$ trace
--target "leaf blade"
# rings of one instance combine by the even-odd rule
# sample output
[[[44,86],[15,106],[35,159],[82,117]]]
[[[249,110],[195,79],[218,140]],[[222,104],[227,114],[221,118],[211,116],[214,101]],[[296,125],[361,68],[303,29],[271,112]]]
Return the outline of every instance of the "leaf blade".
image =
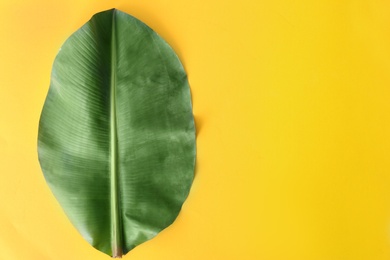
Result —
[[[96,15],[84,26],[67,40],[57,57],[53,68],[51,84],[40,122],[38,150],[41,166],[49,186],[72,222],[88,242],[101,251],[113,256],[121,254],[116,248],[122,247],[125,254],[139,244],[151,238],[174,221],[188,193],[192,182],[195,157],[195,136],[188,82],[182,65],[170,47],[148,27],[138,20],[119,11],[109,10]],[[117,151],[117,161],[112,161],[112,151]],[[67,184],[61,186],[59,182]]]

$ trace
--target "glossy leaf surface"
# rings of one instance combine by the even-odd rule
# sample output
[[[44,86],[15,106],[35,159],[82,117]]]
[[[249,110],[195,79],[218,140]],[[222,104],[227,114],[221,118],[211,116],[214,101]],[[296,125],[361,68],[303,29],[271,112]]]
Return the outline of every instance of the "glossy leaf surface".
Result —
[[[138,245],[152,238],[173,222],[188,194],[193,178],[195,159],[195,133],[189,88],[186,74],[178,58],[166,42],[138,19],[114,9],[96,14],[64,43],[55,60],[52,71],[50,87],[41,116],[39,127],[38,147],[39,159],[46,181],[72,223],[89,243],[99,250],[113,257],[120,257]]]

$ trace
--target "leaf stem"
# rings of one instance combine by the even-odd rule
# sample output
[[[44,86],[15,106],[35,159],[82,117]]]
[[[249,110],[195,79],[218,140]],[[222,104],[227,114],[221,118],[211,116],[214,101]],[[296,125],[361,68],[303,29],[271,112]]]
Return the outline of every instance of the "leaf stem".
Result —
[[[120,214],[119,201],[118,192],[119,194],[118,185],[117,151],[118,153],[117,143],[116,99],[116,41],[115,14],[116,12],[114,8],[112,18],[111,58],[111,70],[110,93],[110,153],[111,159],[110,163],[111,181],[111,212],[112,234],[112,254],[113,258],[121,258],[123,253],[122,242],[122,230]]]

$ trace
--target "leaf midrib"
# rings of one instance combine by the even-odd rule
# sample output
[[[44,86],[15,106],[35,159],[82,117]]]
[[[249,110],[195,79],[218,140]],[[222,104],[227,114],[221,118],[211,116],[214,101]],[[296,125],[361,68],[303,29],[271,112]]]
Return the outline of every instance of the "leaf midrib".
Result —
[[[118,169],[117,167],[118,163],[117,130],[116,100],[116,56],[117,58],[116,49],[116,32],[115,19],[116,11],[117,10],[113,9],[112,19],[111,40],[111,69],[110,92],[110,177],[111,219],[111,228],[112,232],[111,236],[112,244],[112,257],[121,257],[123,253],[122,240],[122,228],[120,216],[119,200],[118,173]]]

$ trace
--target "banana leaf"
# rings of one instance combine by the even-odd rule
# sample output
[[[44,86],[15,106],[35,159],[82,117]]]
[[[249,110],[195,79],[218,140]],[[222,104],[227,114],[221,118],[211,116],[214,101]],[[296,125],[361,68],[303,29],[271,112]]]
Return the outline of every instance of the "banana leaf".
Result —
[[[116,9],[96,13],[89,21],[66,40],[56,57],[53,65],[49,90],[44,105],[39,123],[38,146],[39,161],[46,181],[67,216],[83,237],[95,248],[113,257],[120,257],[138,245],[152,238],[174,221],[188,195],[194,174],[195,156],[195,131],[189,86],[186,74],[177,56],[168,44],[149,27],[137,19]]]

